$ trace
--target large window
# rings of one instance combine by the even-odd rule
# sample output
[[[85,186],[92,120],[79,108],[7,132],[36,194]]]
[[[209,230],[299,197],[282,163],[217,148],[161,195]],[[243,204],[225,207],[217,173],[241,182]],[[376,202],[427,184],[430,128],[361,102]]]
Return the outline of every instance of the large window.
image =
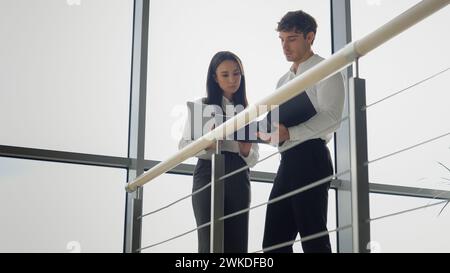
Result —
[[[191,203],[191,198],[188,198],[169,208],[146,217],[143,219],[142,240],[142,246],[144,247],[152,245],[181,234],[190,230],[196,228],[195,220]],[[144,189],[144,205],[143,209],[145,214],[158,209],[172,202],[188,195],[192,192],[192,177],[178,175],[164,174],[145,186]],[[153,248],[146,249],[142,252],[197,252],[197,233],[192,233],[180,238]]]
[[[122,157],[127,157],[128,149],[131,62],[133,37],[133,0],[42,0],[1,0],[0,8],[0,145],[4,145]],[[186,102],[205,96],[206,75],[210,60],[216,52],[226,50],[236,53],[243,60],[249,102],[254,103],[275,91],[276,82],[290,67],[283,54],[275,27],[286,11],[302,9],[316,17],[319,27],[313,51],[324,57],[331,55],[330,1],[284,0],[280,1],[150,0],[150,7],[145,158],[151,160],[165,160],[176,152],[187,113]],[[359,61],[360,77],[367,79],[369,161],[370,183],[450,190],[450,135],[418,147],[378,160],[386,155],[450,132],[448,100],[450,40],[443,33],[443,26],[449,25],[450,9],[445,8],[364,57]],[[123,252],[126,170],[122,169],[6,158],[0,158],[0,252]],[[448,252],[446,231],[449,227],[447,210],[439,206],[371,222],[371,237],[374,251],[391,252]],[[196,227],[190,197],[173,206],[143,219],[142,246],[146,247],[187,231]],[[358,39],[420,1],[416,0],[381,1],[351,1],[353,39]],[[144,214],[192,193],[192,176],[165,174],[144,186]],[[431,203],[437,200],[371,194],[371,218]],[[260,250],[263,237],[266,206],[250,211],[249,252]],[[192,233],[143,252],[197,252],[197,232]],[[272,184],[252,183],[252,206],[267,201]],[[276,172],[281,157],[277,155],[252,168],[257,171]],[[329,196],[328,229],[336,228],[336,198],[333,189]],[[272,146],[260,145],[260,160],[277,151]],[[382,98],[404,89],[402,93],[372,106]],[[331,233],[332,250],[336,252],[336,233]],[[301,244],[295,244],[295,252],[302,252]],[[434,75],[432,79],[416,85],[419,81]],[[197,159],[192,158],[183,163],[195,163]]]
[[[447,7],[418,24],[361,59],[360,64],[360,75],[367,80],[367,103],[371,104],[385,97],[403,89],[450,67],[450,55],[448,49],[450,45],[450,39],[444,34],[442,26],[450,24],[450,9]],[[448,87],[450,83],[449,70],[443,74],[398,95],[371,107],[367,111],[368,129],[369,161],[450,132],[450,123],[448,122],[450,115]],[[370,182],[377,183],[430,188],[449,190],[448,181],[450,174],[444,166],[450,167],[450,135],[437,141],[374,163],[369,166]],[[419,2],[415,0],[404,0],[400,1],[351,1],[353,38],[358,39]]]
[[[331,55],[330,5],[328,0],[322,0],[313,2],[300,0],[266,1],[237,1],[197,0],[189,1],[167,0],[150,1],[149,62],[148,77],[146,144],[146,158],[154,160],[165,160],[176,152],[187,113],[186,102],[206,95],[206,76],[210,60],[216,52],[226,50],[236,53],[243,62],[246,78],[249,103],[253,103],[274,92],[277,81],[291,67],[283,55],[276,29],[277,23],[287,11],[301,9],[313,15],[319,23],[318,35],[314,45],[315,52],[325,57]],[[163,212],[148,217],[144,222],[143,246],[150,245],[196,227],[190,198]],[[182,177],[171,175],[165,175],[145,187],[145,212],[157,208],[191,192],[192,177]],[[249,251],[259,251],[262,246],[265,212],[265,206],[250,212],[250,225]],[[151,252],[180,251],[197,252],[197,235],[194,233],[169,243],[147,250]],[[272,184],[252,183],[252,205],[267,201]],[[253,170],[272,172],[276,172],[279,162],[279,154],[256,166]],[[266,145],[260,145],[260,159],[276,152],[276,149]],[[331,226],[335,225],[334,216],[335,210],[331,209],[330,218]],[[195,163],[197,159],[193,158],[184,163]],[[299,243],[296,250],[301,250]],[[334,207],[334,201],[329,202]]]
[[[242,1],[234,0],[230,1],[204,0],[183,1],[173,0],[150,0],[150,24],[147,117],[146,157],[162,161],[177,151],[177,145],[187,111],[185,102],[205,96],[206,76],[209,63],[214,53],[224,50],[233,51],[242,59],[246,76],[249,103],[253,103],[275,91],[277,80],[291,67],[283,55],[276,29],[277,23],[287,11],[302,9],[311,14],[317,19],[319,25],[317,38],[314,45],[316,53],[326,57],[331,54],[330,7],[328,0],[312,1],[301,0],[265,1],[250,0]],[[279,156],[255,166],[255,170],[276,172]],[[268,145],[260,145],[262,158],[276,151]]]
[[[128,119],[130,84],[133,5],[133,0],[60,1],[50,0],[41,1],[25,0],[1,0],[0,5],[0,88],[0,144],[5,145],[121,156],[127,156]]]
[[[67,164],[42,162],[16,159],[0,158],[0,217],[2,221],[0,228],[0,252],[54,252],[58,253],[71,252],[122,252],[123,244],[125,201],[124,187],[126,179],[126,170]]]

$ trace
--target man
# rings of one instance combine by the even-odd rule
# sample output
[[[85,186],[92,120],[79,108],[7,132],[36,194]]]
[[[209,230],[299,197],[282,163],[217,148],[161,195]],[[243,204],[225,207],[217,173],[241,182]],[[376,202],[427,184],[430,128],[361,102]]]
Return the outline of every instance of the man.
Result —
[[[281,154],[281,161],[270,196],[270,200],[274,198],[317,181],[333,174],[333,169],[330,154],[326,145],[330,140],[335,130],[339,128],[344,102],[345,94],[342,75],[338,73],[333,76],[310,87],[296,99],[301,99],[302,114],[295,118],[301,123],[282,124],[283,106],[280,106],[280,124],[275,124],[278,130],[269,134],[265,133],[259,133],[259,137],[267,141],[278,143]],[[267,207],[263,247],[273,252],[293,252],[292,244],[280,248],[270,249],[271,246],[295,240],[298,232],[302,238],[327,230],[327,215],[329,182],[279,202],[272,204]],[[282,44],[283,51],[288,61],[293,63],[290,69],[279,81],[277,87],[278,88],[319,63],[324,59],[313,52],[312,46],[316,36],[317,24],[313,17],[302,11],[293,11],[286,14],[278,24],[277,30]],[[332,252],[328,235],[302,243],[303,252]]]

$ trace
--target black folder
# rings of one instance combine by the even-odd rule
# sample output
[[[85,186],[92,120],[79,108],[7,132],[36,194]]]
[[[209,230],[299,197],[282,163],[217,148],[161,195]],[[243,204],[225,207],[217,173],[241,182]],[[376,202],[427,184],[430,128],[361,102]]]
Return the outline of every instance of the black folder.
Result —
[[[315,115],[317,113],[308,96],[306,92],[302,92],[302,93],[292,98],[279,106],[278,109],[279,116],[278,121],[279,124],[283,124],[287,128],[295,126],[305,122]],[[272,124],[273,122],[277,122],[275,115],[272,117],[272,111],[270,111],[266,117],[268,120],[268,124]]]

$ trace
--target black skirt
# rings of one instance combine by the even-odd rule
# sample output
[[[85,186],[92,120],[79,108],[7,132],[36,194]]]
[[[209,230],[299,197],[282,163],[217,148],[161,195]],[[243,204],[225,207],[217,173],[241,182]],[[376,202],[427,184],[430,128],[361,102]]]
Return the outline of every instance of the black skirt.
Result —
[[[225,179],[225,193],[224,216],[250,207],[250,189],[249,170],[246,170]],[[249,212],[225,220],[224,225],[224,253],[246,253],[248,250],[248,234]],[[200,226],[210,221],[211,211],[211,187],[208,188],[192,197],[192,203],[197,226]],[[193,193],[211,182],[211,160],[199,159],[194,172],[193,181]],[[225,158],[225,174],[226,174],[246,166],[245,161],[236,153],[224,152]],[[199,253],[210,253],[210,225],[198,230],[198,249]]]

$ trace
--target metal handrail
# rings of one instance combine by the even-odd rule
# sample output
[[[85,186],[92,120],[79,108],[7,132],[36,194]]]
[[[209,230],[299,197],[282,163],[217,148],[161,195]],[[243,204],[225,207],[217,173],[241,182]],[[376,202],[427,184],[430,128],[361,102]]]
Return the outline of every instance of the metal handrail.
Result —
[[[184,161],[210,146],[211,144],[225,135],[243,128],[246,124],[267,113],[268,109],[267,105],[280,105],[297,95],[303,92],[307,88],[339,71],[353,62],[396,36],[449,4],[450,0],[424,0],[393,19],[384,25],[360,39],[349,44],[339,51],[317,65],[278,89],[272,94],[251,105],[245,110],[215,129],[189,145],[169,158],[135,179],[126,186],[127,192],[132,192],[154,179],[172,169]]]

